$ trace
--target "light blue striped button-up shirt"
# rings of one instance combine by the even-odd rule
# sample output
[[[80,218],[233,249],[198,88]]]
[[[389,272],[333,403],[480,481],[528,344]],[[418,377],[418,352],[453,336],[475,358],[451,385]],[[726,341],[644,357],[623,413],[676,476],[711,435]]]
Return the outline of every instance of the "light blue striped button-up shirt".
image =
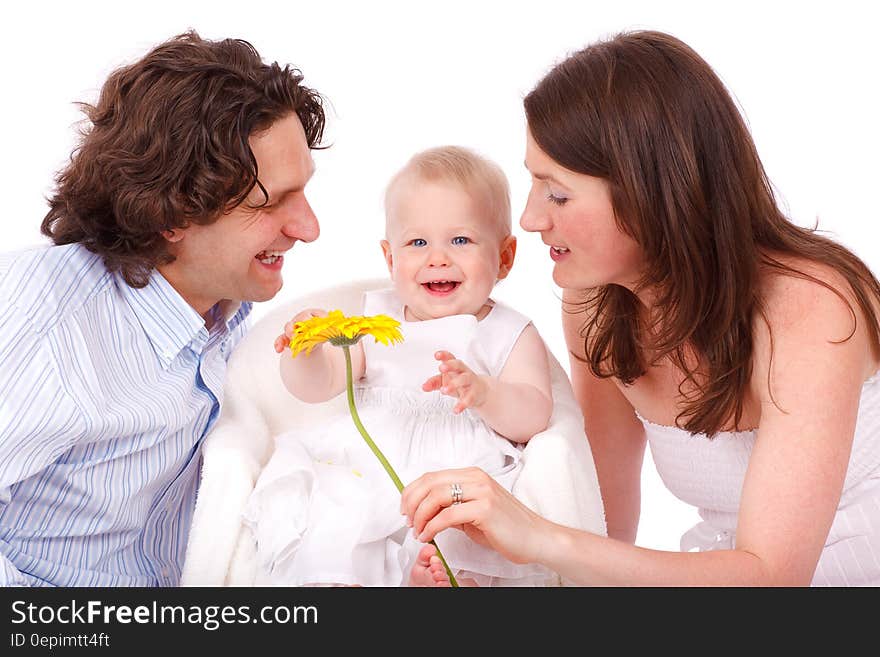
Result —
[[[201,443],[219,413],[226,362],[232,347],[241,339],[251,305],[218,304],[210,332],[203,319],[157,271],[145,288],[136,289],[105,269],[100,258],[76,244],[0,255],[0,584],[86,586],[175,586],[179,581],[199,477]]]

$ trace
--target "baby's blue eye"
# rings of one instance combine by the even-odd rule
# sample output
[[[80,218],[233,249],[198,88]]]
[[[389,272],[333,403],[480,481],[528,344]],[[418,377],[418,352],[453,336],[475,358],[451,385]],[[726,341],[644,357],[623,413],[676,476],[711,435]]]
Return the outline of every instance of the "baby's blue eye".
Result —
[[[457,236],[452,239],[452,245],[463,245],[467,244],[471,242],[470,238],[463,236]]]
[[[416,238],[412,240],[410,242],[411,246],[422,247],[427,245],[427,241],[421,238]]]

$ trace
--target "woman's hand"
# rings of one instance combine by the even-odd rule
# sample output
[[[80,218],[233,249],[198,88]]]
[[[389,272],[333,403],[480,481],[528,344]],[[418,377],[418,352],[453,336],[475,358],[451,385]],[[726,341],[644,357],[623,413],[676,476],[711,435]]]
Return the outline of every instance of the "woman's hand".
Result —
[[[283,333],[276,338],[274,342],[274,348],[277,353],[282,353],[289,345],[292,338],[294,325],[298,322],[304,321],[312,318],[326,316],[327,312],[322,309],[310,308],[299,312],[288,322],[285,324]]]
[[[486,400],[489,389],[485,378],[474,373],[463,361],[456,359],[454,355],[447,351],[437,351],[434,358],[440,361],[439,368],[440,373],[428,379],[422,386],[423,391],[430,392],[439,389],[442,394],[457,398],[458,402],[453,409],[453,413],[458,414],[468,408],[476,408],[482,405]]]
[[[514,563],[539,563],[542,551],[541,546],[551,529],[550,523],[530,510],[480,468],[466,468],[427,473],[406,486],[402,493],[401,510],[411,524],[419,541],[428,542],[439,532],[450,527],[461,529],[471,540],[495,550]],[[461,491],[461,504],[453,504],[452,484],[459,484]]]

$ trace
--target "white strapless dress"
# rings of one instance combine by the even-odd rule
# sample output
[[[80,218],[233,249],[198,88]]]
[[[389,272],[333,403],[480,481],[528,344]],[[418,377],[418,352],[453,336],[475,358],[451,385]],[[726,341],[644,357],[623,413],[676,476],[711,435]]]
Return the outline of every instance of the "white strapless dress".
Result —
[[[705,435],[693,435],[679,428],[654,424],[641,418],[659,476],[673,495],[697,508],[702,521],[682,536],[681,551],[701,551],[733,548],[742,488],[752,449],[756,439],[756,431],[722,432],[710,441]],[[880,372],[863,384],[852,450],[840,502],[812,581],[812,586],[880,586]]]

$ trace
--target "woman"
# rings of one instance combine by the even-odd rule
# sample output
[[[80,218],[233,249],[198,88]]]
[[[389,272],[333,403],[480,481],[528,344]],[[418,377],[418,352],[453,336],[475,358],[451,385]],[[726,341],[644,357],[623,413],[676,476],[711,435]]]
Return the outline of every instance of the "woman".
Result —
[[[842,246],[787,221],[777,206],[750,135],[729,94],[709,66],[685,44],[666,34],[636,31],[587,48],[556,66],[524,100],[528,124],[526,162],[534,183],[520,224],[549,245],[556,283],[563,288],[563,320],[571,361],[572,384],[583,410],[606,507],[608,539],[559,526],[536,515],[475,468],[429,473],[406,487],[400,507],[424,542],[446,527],[457,527],[516,562],[538,562],[583,585],[880,585],[880,375],[880,285],[864,264]],[[660,474],[672,493],[699,507],[703,521],[682,539],[682,554],[634,547],[638,519],[640,468],[648,441]],[[451,484],[460,486],[462,503],[452,505]]]

